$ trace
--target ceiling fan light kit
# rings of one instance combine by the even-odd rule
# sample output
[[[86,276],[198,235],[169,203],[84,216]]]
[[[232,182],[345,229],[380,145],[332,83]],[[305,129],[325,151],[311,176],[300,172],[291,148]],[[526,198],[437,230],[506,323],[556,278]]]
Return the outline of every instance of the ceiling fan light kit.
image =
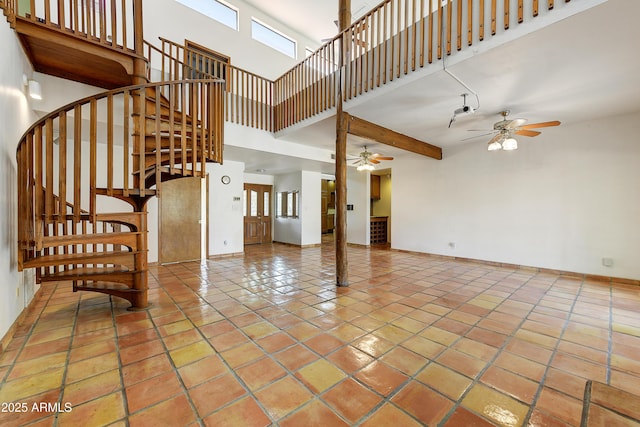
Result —
[[[518,147],[517,141],[513,138],[508,138],[503,141],[502,145],[502,149],[507,151],[512,150],[516,150]]]
[[[371,171],[375,169],[375,164],[379,164],[383,160],[393,160],[393,157],[383,156],[377,153],[372,153],[368,151],[366,146],[363,146],[363,151],[359,154],[358,159],[353,163],[357,166],[356,171]]]
[[[494,151],[501,150],[502,148],[502,146],[499,142],[495,141],[494,142],[490,142],[488,145],[488,151]]]
[[[369,164],[362,164],[356,167],[357,171],[371,171],[375,169],[375,167],[373,164],[367,163]]]

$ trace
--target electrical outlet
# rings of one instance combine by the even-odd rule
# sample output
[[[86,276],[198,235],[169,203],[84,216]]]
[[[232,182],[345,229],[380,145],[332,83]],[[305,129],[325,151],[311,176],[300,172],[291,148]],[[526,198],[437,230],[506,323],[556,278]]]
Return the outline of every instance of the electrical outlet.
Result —
[[[449,244],[448,244],[451,249],[455,249],[456,247],[456,243],[454,242],[449,242]]]
[[[612,258],[604,257],[602,259],[602,265],[606,267],[613,267],[614,262]]]

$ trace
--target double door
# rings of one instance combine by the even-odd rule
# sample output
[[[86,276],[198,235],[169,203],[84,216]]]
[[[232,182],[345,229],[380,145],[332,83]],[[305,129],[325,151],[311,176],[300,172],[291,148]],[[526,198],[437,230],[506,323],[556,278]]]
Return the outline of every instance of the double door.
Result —
[[[271,210],[272,186],[268,185],[250,184],[244,184],[244,245],[267,243],[271,243],[272,239],[271,224]]]

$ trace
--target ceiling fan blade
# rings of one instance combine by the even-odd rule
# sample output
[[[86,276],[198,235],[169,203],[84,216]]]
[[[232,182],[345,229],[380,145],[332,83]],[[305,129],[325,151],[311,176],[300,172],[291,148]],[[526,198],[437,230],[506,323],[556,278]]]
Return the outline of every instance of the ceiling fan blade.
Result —
[[[541,134],[541,132],[531,130],[521,129],[514,132],[514,133],[518,135],[526,136],[530,137],[534,137]]]
[[[562,123],[559,121],[547,121],[549,122],[544,122],[531,124],[522,126],[519,128],[524,129],[529,129],[547,127],[551,127],[560,125]]]
[[[375,159],[370,158],[369,161],[371,163],[378,164],[381,162]]]
[[[393,157],[383,156],[379,153],[374,153],[369,157],[370,159],[385,160],[393,160]]]
[[[478,135],[477,135],[462,139],[461,141],[464,141],[477,138],[486,136],[494,134],[494,131],[486,133]]]
[[[522,127],[527,121],[526,119],[518,118],[511,120],[503,126],[503,128],[508,129],[512,129]]]
[[[505,139],[508,134],[508,132],[501,132],[497,134],[487,143],[490,144],[491,144],[495,142],[501,142]]]

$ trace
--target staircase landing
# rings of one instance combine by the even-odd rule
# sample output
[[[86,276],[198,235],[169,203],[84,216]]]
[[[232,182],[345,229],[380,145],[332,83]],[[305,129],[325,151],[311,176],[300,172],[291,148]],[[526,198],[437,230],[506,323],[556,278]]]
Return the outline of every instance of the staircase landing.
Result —
[[[134,84],[134,61],[142,58],[134,52],[127,49],[116,48],[104,43],[100,39],[85,35],[79,36],[70,30],[61,30],[56,27],[48,26],[43,23],[22,17],[16,17],[15,29],[24,48],[35,70],[42,73],[91,85],[108,89],[113,89]]]

